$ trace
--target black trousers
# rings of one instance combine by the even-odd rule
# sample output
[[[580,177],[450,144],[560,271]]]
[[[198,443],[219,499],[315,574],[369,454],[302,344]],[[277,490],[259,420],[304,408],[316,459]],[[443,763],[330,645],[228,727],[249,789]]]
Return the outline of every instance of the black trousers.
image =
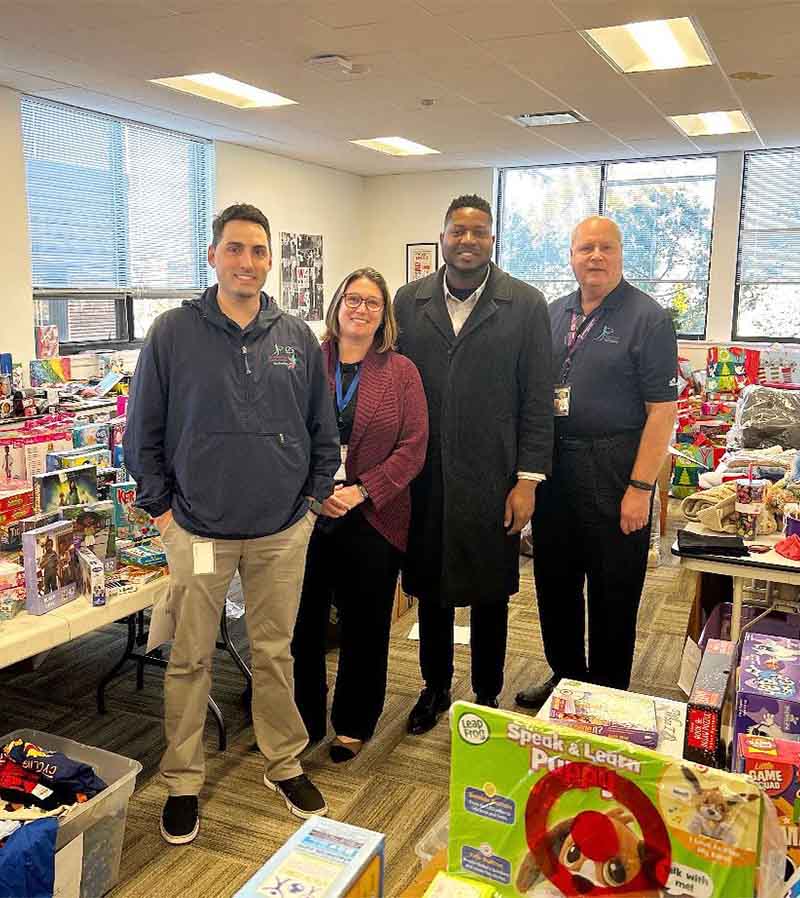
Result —
[[[534,573],[545,654],[554,676],[582,679],[596,684],[625,689],[629,686],[635,646],[637,614],[646,573],[650,526],[626,536],[619,526],[620,505],[630,477],[639,444],[640,432],[592,441],[556,439],[553,476],[538,487],[533,522]],[[588,663],[585,646],[585,625],[584,582],[588,587]]]
[[[321,739],[325,736],[327,720],[327,673],[325,657],[326,636],[331,604],[335,603],[338,611],[341,635],[338,670],[331,712],[331,722],[336,733],[365,741],[371,738],[383,709],[385,698],[392,608],[402,552],[392,545],[367,522],[358,508],[331,525],[324,518],[315,527],[309,545],[303,589],[291,648],[294,661],[295,700],[311,739]]]
[[[472,605],[470,611],[471,678],[473,690],[479,697],[497,697],[502,690],[507,637],[508,597],[504,596],[495,601]],[[423,678],[427,687],[438,690],[449,690],[452,682],[454,650],[453,631],[455,615],[455,607],[443,607],[439,597],[427,596],[419,598],[420,665]]]

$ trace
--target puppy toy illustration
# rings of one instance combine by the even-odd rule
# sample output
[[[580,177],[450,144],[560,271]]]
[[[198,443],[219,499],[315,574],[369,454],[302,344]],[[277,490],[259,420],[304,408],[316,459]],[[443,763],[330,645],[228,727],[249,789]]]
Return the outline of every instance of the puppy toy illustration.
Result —
[[[686,767],[682,767],[683,775],[692,787],[695,815],[689,825],[689,832],[695,835],[703,835],[730,845],[737,844],[732,823],[729,819],[732,808],[738,805],[758,799],[758,795],[752,794],[746,796],[736,795],[727,798],[719,787],[703,788],[695,772]]]

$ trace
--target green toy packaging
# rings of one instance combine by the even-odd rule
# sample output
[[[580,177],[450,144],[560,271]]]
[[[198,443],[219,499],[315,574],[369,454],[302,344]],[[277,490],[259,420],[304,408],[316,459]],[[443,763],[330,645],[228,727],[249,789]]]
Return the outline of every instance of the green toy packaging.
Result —
[[[662,755],[633,744],[561,727],[524,715],[458,702],[451,708],[452,744],[448,872],[493,884],[498,896],[540,898],[623,896],[630,898],[667,898],[672,895],[699,898],[782,898],[785,846],[775,812],[763,793],[747,778]]]

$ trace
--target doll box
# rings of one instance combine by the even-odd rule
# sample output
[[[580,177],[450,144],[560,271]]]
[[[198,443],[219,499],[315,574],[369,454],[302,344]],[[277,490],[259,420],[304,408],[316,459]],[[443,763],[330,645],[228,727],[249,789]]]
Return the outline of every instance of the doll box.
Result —
[[[785,849],[774,806],[748,778],[682,761],[619,740],[583,733],[522,715],[457,701],[451,709],[452,736],[448,872],[491,883],[501,898],[618,895],[658,898],[665,894],[680,896],[777,898],[783,883]]]

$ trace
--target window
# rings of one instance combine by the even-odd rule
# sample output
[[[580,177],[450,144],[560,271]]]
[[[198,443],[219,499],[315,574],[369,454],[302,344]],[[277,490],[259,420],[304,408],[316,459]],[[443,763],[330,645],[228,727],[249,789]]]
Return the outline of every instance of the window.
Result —
[[[206,287],[211,279],[205,255],[210,235],[213,188],[213,145],[209,141],[30,97],[22,97],[21,108],[29,213],[33,278],[37,323],[57,323],[62,344],[140,340],[159,312]]]
[[[549,301],[577,289],[569,261],[570,234],[576,223],[593,214],[606,214],[619,223],[624,237],[624,271],[627,279],[671,310],[679,337],[696,339],[704,337],[716,173],[716,157],[695,157],[638,161],[565,165],[502,170],[500,174],[498,257],[501,268],[539,288]]]
[[[800,339],[800,149],[745,153],[736,287],[734,339],[796,341]]]

